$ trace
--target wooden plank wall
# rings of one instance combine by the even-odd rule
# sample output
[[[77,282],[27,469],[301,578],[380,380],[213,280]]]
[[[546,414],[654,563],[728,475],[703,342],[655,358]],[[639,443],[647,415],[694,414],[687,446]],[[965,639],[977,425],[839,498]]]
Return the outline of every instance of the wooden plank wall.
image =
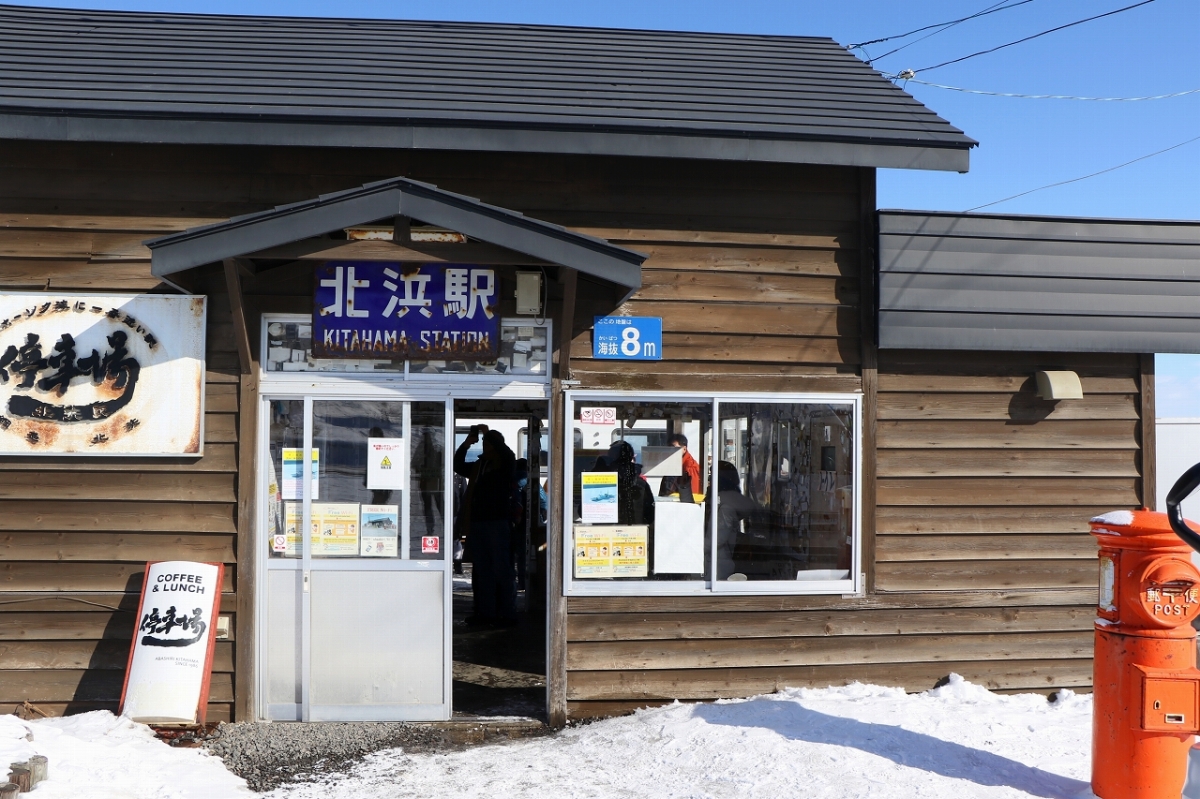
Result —
[[[102,708],[117,709],[145,565],[148,560],[180,559],[224,562],[226,570],[221,613],[233,617],[236,606],[236,520],[238,444],[238,379],[228,300],[216,279],[202,288],[209,294],[204,456],[191,459],[0,458],[0,713],[27,699],[54,715]],[[0,216],[0,290],[141,292],[163,287],[150,274],[148,253],[140,241],[194,223],[194,218],[140,218],[63,213],[10,213]],[[233,717],[235,640],[217,642],[208,719],[225,720]]]
[[[1088,686],[1096,567],[1085,520],[1097,510],[1134,506],[1142,499],[1139,406],[1136,357],[882,353],[878,371],[878,554],[875,581],[865,597],[573,597],[568,599],[567,696],[571,716],[603,715],[663,701],[749,695],[786,686],[825,685],[860,679],[924,690],[951,671],[1000,691]],[[140,241],[150,235],[403,174],[646,251],[645,287],[628,301],[624,312],[664,317],[668,360],[648,366],[592,361],[587,332],[573,342],[575,376],[587,387],[785,391],[861,391],[858,298],[863,190],[871,174],[839,168],[555,156],[330,151],[10,144],[0,149],[0,288],[137,290],[153,287]],[[28,699],[58,710],[110,705],[115,700],[140,566],[148,558],[219,556],[230,566],[228,592],[237,587],[237,367],[223,287],[212,293],[207,455],[195,464],[147,462],[80,470],[80,462],[0,463],[13,480],[0,488],[0,603],[0,637],[0,704]],[[1076,369],[1084,378],[1085,399],[1048,409],[1032,399],[1029,379],[1035,368]],[[220,647],[212,717],[230,713],[236,642]]]
[[[789,686],[822,686],[856,679],[920,690],[930,688],[951,671],[995,690],[1016,691],[1090,688],[1097,549],[1087,531],[1089,517],[1109,509],[1138,507],[1142,497],[1139,356],[899,352],[883,352],[879,364],[876,577],[872,592],[862,598],[755,597],[732,598],[572,598],[568,632],[569,701],[574,716],[602,715],[667,700],[742,696]],[[1049,404],[1036,398],[1033,371],[1048,368],[1078,371],[1086,398]]]

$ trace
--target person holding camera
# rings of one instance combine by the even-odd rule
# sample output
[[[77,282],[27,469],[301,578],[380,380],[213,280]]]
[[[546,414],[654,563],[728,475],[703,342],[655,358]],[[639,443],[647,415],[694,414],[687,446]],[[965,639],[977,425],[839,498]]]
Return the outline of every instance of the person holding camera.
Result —
[[[515,477],[515,456],[500,432],[479,425],[471,427],[467,436],[454,454],[454,471],[469,481],[464,498],[463,510],[467,517],[467,548],[472,564],[472,586],[474,614],[466,619],[468,626],[510,626],[516,624],[516,590],[512,556],[510,528]],[[466,453],[482,436],[483,445],[480,457],[473,463],[466,463]]]

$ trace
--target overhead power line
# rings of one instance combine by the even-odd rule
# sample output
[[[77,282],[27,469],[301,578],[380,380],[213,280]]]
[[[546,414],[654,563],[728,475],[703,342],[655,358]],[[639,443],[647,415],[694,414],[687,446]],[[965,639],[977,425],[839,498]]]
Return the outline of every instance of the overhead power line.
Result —
[[[890,50],[882,55],[877,55],[873,59],[864,47],[863,52],[866,57],[867,64],[875,64],[876,61],[888,58],[889,55],[893,55],[911,47],[915,44],[923,42],[928,38],[942,34],[960,23],[964,23],[969,20],[987,16],[998,11],[1006,11],[1017,6],[1023,6],[1028,2],[1033,2],[1033,0],[1021,0],[1010,6],[1006,5],[1010,0],[1003,0],[984,8],[984,10],[961,19],[956,19],[951,22],[932,25],[913,32],[914,35],[921,30],[927,30],[930,28],[938,28],[931,34],[927,34],[917,39]],[[1002,9],[995,6],[1004,6]],[[905,36],[910,36],[913,34],[905,34]]]
[[[1129,102],[1168,99],[1193,94],[1200,93],[1200,88],[1167,94],[1136,97],[1096,97],[1065,95],[1040,95],[1013,93],[996,92],[970,89],[928,82],[907,76],[906,72],[901,72],[898,78],[905,81],[942,89],[978,95],[1030,99],[1074,100],[1081,101],[1116,102]]]
[[[912,75],[930,71],[964,61],[979,56],[992,53],[1015,45],[1033,40],[1052,33],[1134,9],[1156,1],[1157,0],[1142,0],[1142,1],[1122,8],[1066,24],[1025,37],[1021,39],[954,59],[920,69],[903,71]]]
[[[1077,182],[1114,171],[1130,165],[1179,148],[1200,140],[1200,135],[1180,143],[1134,159],[1112,167],[1079,177],[1046,185],[982,205],[967,209],[962,213],[967,213],[999,204],[1046,189]]]
[[[985,17],[998,11],[1006,11],[1017,6],[1023,6],[1028,2],[1033,2],[1033,0],[1022,0],[1015,5],[999,8],[995,6],[1002,6],[1010,0],[1003,0],[987,7],[983,10],[960,19],[953,19],[943,23],[937,23],[909,31],[905,34],[898,34],[881,38],[873,38],[868,42],[860,42],[856,44],[847,44],[846,49],[851,50],[861,49],[871,44],[878,44],[895,40],[899,38],[905,38],[936,28],[948,28],[978,17]],[[880,56],[881,59],[887,57],[888,53]]]

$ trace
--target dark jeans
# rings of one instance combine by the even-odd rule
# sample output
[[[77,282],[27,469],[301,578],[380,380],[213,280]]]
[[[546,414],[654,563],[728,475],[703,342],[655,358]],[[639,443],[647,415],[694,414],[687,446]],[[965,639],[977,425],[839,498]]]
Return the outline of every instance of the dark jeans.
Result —
[[[472,582],[475,615],[483,619],[497,619],[510,620],[516,617],[516,593],[512,554],[510,544],[510,524],[505,520],[471,522],[467,545],[473,565]]]

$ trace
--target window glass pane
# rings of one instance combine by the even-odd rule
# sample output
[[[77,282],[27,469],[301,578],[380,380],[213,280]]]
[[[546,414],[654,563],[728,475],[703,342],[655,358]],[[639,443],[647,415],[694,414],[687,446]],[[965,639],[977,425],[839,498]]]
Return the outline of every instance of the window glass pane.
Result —
[[[717,465],[717,580],[737,581],[849,579],[852,561],[854,436],[851,405],[723,402],[719,406],[719,461]]]
[[[380,469],[368,474],[368,460],[373,456],[368,445],[381,439],[403,440],[403,403],[368,401],[319,401],[313,403],[313,448],[320,478],[312,493],[312,557],[398,557],[401,521],[399,512],[403,496],[405,457],[402,449]]]
[[[303,317],[282,319],[267,319],[267,349],[262,362],[266,372],[404,372],[404,361],[352,359],[321,359],[312,357],[312,323]]]
[[[294,504],[298,509],[302,488],[299,482],[300,453],[303,444],[304,400],[274,400],[269,403],[269,470],[266,481],[265,505],[267,516],[265,544],[270,558],[300,558],[301,554],[298,532],[299,524],[295,519],[296,511],[285,517],[285,503]]]
[[[440,402],[413,402],[411,406],[410,433],[410,559],[440,560],[445,558],[446,542],[444,537],[445,425],[445,404]]]
[[[409,370],[412,376],[450,374],[459,375],[525,377],[544,380],[548,377],[548,325],[528,320],[501,322],[498,359],[494,361],[412,361]],[[267,332],[266,351],[261,355],[265,372],[327,372],[390,373],[403,372],[406,364],[401,360],[384,360],[337,358],[315,358],[312,353],[312,325],[309,317],[290,316],[270,316],[265,319]]]
[[[710,526],[707,520],[710,457],[712,442],[712,402],[646,402],[586,400],[575,405],[572,431],[574,443],[572,568],[575,581],[680,581],[708,579],[709,570]]]
[[[497,361],[412,361],[409,369],[412,375],[440,374],[532,376],[544,379],[548,373],[548,327],[543,324],[503,322],[500,328],[501,337]]]

